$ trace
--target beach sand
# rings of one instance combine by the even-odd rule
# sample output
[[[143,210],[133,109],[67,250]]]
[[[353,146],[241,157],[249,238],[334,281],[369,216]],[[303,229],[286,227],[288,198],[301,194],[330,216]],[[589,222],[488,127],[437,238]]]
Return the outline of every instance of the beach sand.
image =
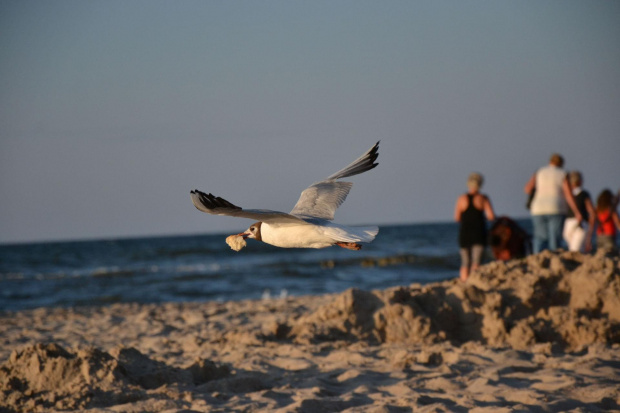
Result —
[[[117,304],[104,307],[61,309],[40,309],[0,314],[0,412],[37,411],[138,412],[215,412],[238,411],[301,412],[493,412],[620,411],[620,263],[617,255],[544,252],[524,259],[486,264],[465,283],[455,280],[374,291],[348,290],[340,294],[238,302],[176,303],[157,305]]]

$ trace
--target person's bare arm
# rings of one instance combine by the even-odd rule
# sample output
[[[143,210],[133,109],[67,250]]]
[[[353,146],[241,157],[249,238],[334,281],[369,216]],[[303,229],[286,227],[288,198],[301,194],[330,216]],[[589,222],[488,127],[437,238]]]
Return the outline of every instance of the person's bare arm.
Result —
[[[585,247],[585,251],[590,252],[592,248],[592,243],[591,243],[595,225],[596,217],[596,212],[594,208],[593,204],[589,196],[585,201],[586,209],[588,213],[588,227],[586,235]]]
[[[463,196],[459,196],[457,199],[456,203],[455,208],[454,218],[456,222],[460,222],[461,220],[461,215],[464,209],[463,206]]]
[[[524,192],[528,195],[530,195],[534,189],[535,187],[536,178],[536,174],[534,173],[524,187]]]
[[[617,212],[615,211],[612,212],[612,217],[615,224],[618,229],[619,231],[620,229],[620,218]]]
[[[614,218],[613,218],[615,223],[616,223],[617,228],[620,230],[620,219],[618,214],[616,210],[619,202],[620,202],[620,190],[618,190],[618,192],[615,198],[613,206],[613,214],[612,214]]]
[[[583,218],[577,207],[570,185],[567,178],[564,178],[562,185],[563,193],[566,200],[569,206],[572,210],[576,219],[580,222],[584,219]]]
[[[486,196],[484,196],[484,210],[488,221],[494,221],[495,219],[495,215],[490,199]]]

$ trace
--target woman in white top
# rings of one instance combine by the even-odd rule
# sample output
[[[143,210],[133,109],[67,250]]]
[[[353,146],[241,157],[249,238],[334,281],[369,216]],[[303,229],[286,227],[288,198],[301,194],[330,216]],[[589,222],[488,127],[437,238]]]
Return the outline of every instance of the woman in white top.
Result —
[[[534,231],[533,238],[533,252],[537,253],[546,247],[551,250],[559,249],[562,238],[563,223],[569,207],[573,210],[576,220],[581,223],[582,217],[576,206],[566,173],[562,168],[564,161],[560,154],[552,154],[549,165],[541,168],[533,175],[525,186],[524,190],[528,195],[535,191],[533,199],[530,207]]]

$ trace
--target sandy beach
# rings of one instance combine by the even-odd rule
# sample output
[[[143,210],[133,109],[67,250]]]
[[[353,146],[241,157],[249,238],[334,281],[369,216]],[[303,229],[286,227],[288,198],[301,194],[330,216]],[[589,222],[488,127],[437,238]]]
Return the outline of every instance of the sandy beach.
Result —
[[[180,303],[157,305],[119,304],[102,307],[40,309],[0,314],[0,412],[46,411],[131,412],[224,412],[228,411],[319,412],[337,411],[360,412],[587,412],[620,411],[620,262],[617,255],[544,252],[524,259],[486,264],[465,283],[456,280],[371,291],[351,289],[339,294],[238,302]]]

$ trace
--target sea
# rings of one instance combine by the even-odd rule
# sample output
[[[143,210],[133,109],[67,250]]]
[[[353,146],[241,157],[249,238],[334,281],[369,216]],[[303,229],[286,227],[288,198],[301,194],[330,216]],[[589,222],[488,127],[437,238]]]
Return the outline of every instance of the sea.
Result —
[[[44,307],[98,306],[130,302],[146,303],[223,301],[337,293],[353,287],[365,290],[382,289],[394,286],[433,282],[457,277],[460,260],[457,242],[458,226],[455,222],[380,226],[380,231],[375,240],[358,252],[336,247],[321,249],[282,249],[252,240],[239,252],[232,251],[225,242],[226,234],[132,238],[128,239],[0,245],[0,311],[14,311]],[[530,221],[518,220],[519,224],[531,233]]]

